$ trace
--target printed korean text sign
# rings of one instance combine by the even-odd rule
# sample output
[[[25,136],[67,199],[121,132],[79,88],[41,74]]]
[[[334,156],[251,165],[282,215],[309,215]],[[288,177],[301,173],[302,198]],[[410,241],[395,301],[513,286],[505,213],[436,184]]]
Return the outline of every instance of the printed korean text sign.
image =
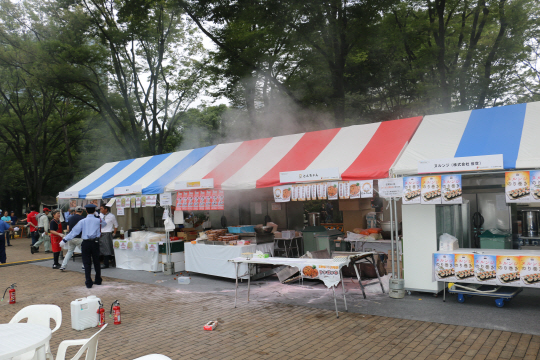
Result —
[[[440,178],[442,178],[442,204],[461,204],[463,200],[462,195],[462,182],[461,175],[444,175]]]
[[[421,177],[403,177],[403,204],[421,204]]]
[[[503,160],[503,154],[498,154],[496,155],[490,155],[466,157],[450,158],[438,159],[420,160],[418,163],[418,174],[425,174],[451,172],[476,171],[500,169],[504,169]]]
[[[403,191],[403,180],[400,178],[389,178],[385,179],[378,179],[379,191],[379,196],[385,198],[402,197]]]
[[[421,204],[441,204],[441,176],[429,176],[425,177],[422,177],[421,182]]]
[[[515,171],[511,172],[505,172],[505,197],[507,203],[524,203],[530,202],[530,175],[528,171]]]
[[[454,260],[455,258],[453,253],[434,253],[433,256],[433,277],[434,281],[445,281],[456,280],[455,275],[455,267]]]
[[[540,256],[520,256],[520,275],[521,281],[523,286],[530,287],[540,287]]]
[[[521,262],[519,256],[509,256],[497,255],[497,268],[496,272],[497,280],[497,284],[510,286],[513,285],[520,285],[520,272],[519,267]]]
[[[497,283],[496,278],[496,267],[497,255],[490,255],[474,254],[474,265],[475,275],[477,282],[482,283],[489,284],[493,284],[493,285]]]
[[[454,262],[455,275],[456,281],[467,282],[476,282],[476,279],[474,275],[474,254],[470,253],[471,254],[454,254],[455,261]]]

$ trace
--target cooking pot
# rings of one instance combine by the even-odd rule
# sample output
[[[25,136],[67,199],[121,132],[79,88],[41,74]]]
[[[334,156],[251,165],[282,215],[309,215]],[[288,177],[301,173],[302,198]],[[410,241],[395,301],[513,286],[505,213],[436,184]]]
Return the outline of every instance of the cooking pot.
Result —
[[[391,231],[392,221],[381,221],[380,223],[382,231],[386,232],[390,232]],[[399,232],[401,229],[401,222],[399,223],[397,223],[398,229]],[[396,228],[396,223],[394,220],[394,232]]]
[[[309,226],[320,226],[320,213],[318,212],[311,212],[313,213],[308,213],[308,222]]]
[[[538,237],[538,224],[539,210],[522,210],[522,235],[525,237]]]

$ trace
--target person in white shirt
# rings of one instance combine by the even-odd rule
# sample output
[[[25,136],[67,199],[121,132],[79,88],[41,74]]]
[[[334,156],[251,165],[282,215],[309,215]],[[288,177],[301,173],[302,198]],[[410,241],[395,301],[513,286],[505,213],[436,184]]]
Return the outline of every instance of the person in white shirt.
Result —
[[[32,245],[31,249],[32,255],[39,250],[39,246],[43,243],[44,245],[45,253],[52,253],[51,248],[51,243],[49,233],[49,227],[51,219],[48,217],[50,212],[49,208],[44,208],[43,213],[39,216],[38,223],[39,240],[33,245]]]
[[[114,253],[113,244],[113,238],[116,234],[118,223],[115,216],[110,212],[110,208],[105,205],[101,205],[100,215],[101,219],[107,224],[101,229],[100,246],[100,252],[104,257],[103,264],[101,267],[102,269],[109,268],[112,257]]]

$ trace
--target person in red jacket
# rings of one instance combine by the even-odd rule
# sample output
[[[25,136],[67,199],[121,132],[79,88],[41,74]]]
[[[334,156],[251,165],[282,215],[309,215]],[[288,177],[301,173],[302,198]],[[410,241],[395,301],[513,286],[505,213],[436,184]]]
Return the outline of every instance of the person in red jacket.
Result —
[[[35,205],[31,205],[30,208],[31,212],[27,215],[27,223],[29,227],[29,230],[31,235],[32,243],[30,246],[33,246],[39,239],[39,235],[40,235],[37,228],[38,227],[38,223],[36,217],[37,213]],[[34,251],[37,252],[39,251]]]

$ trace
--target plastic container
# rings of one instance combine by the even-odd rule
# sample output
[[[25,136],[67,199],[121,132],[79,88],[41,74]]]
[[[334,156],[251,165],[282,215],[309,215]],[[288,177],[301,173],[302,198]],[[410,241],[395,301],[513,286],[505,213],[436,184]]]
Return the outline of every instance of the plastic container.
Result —
[[[508,233],[501,231],[497,229],[490,229],[492,230],[487,230],[483,232],[480,236],[480,247],[483,249],[512,249],[513,247],[512,239],[512,235]]]
[[[240,226],[228,227],[228,232],[231,233],[237,234],[238,233],[250,233],[255,232],[255,226],[251,225],[243,225],[245,226]]]
[[[97,327],[99,320],[99,316],[97,312],[99,308],[99,303],[101,300],[95,296],[89,296],[89,297],[77,299],[71,302],[71,314],[72,328],[76,330],[83,330],[88,328]]]
[[[293,230],[284,230],[280,233],[283,234],[280,236],[284,239],[293,239],[295,237],[295,233],[297,233]]]
[[[390,279],[389,282],[389,296],[392,298],[399,299],[404,298],[405,294],[404,285],[404,279]]]
[[[190,277],[181,276],[177,278],[179,284],[189,284],[190,282]]]

